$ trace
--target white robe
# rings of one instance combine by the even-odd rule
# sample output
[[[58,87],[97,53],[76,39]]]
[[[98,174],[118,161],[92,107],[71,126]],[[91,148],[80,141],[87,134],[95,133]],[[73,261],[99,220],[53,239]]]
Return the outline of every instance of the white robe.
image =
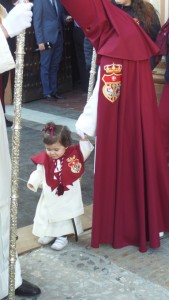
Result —
[[[45,170],[43,165],[37,165],[37,169],[32,172],[28,181],[28,188],[35,192],[37,191],[38,187],[42,187],[42,192],[38,203],[34,220],[33,230],[33,234],[40,237],[48,236],[53,237],[57,237],[73,233],[75,233],[73,228],[72,219],[74,219],[76,227],[77,232],[78,236],[83,230],[80,217],[78,217],[84,213],[84,209],[82,199],[80,183],[79,179],[75,181],[72,185],[68,186],[69,190],[64,192],[65,193],[61,196],[56,195],[56,188],[53,192],[46,182]],[[93,149],[92,144],[88,141],[80,141],[80,148],[85,161]],[[60,169],[60,164],[58,159],[58,172]],[[32,188],[29,187],[30,183],[34,187]]]
[[[8,141],[7,137],[6,126],[3,112],[1,102],[0,104],[0,299],[1,299],[8,295],[8,274],[9,252],[9,239],[10,217],[10,204],[11,182],[10,178],[11,174],[10,158]],[[14,61],[9,49],[8,44],[4,35],[0,28],[0,74],[15,67]],[[16,288],[22,284],[21,271],[19,261],[17,258],[16,265],[16,275],[15,284]]]

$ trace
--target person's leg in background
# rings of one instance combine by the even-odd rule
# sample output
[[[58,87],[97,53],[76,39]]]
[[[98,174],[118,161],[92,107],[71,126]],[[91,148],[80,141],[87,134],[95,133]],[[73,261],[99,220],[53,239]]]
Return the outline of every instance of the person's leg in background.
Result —
[[[93,51],[93,46],[88,38],[85,35],[84,42],[84,52],[85,58],[86,68],[88,73],[90,72],[92,59]]]
[[[73,29],[73,37],[76,54],[78,66],[79,74],[80,76],[81,86],[83,93],[87,94],[88,90],[89,78],[89,74],[86,69],[85,57],[84,52],[84,40],[85,36],[81,28],[76,26]]]
[[[63,50],[63,38],[62,33],[59,33],[57,40],[52,49],[52,54],[50,66],[49,77],[49,83],[51,91],[51,95],[56,99],[62,99],[63,97],[59,94],[58,89],[58,76],[59,66],[62,58]]]
[[[41,51],[40,54],[40,71],[43,93],[43,97],[46,98],[50,98],[51,93],[52,91],[50,87],[49,80],[49,71],[50,65],[53,49],[47,49],[49,50]]]

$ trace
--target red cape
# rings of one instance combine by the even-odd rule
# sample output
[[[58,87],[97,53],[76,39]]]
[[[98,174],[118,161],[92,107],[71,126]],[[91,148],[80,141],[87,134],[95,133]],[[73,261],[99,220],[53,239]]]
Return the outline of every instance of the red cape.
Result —
[[[64,190],[68,190],[67,185],[72,185],[74,181],[81,177],[84,171],[84,160],[79,145],[74,145],[76,146],[71,146],[67,148],[65,154],[64,153],[64,158],[62,170],[62,183],[64,187]],[[58,160],[54,160],[48,156],[46,152],[42,152],[30,158],[32,159],[32,160],[36,165],[39,164],[43,165],[45,169],[45,173],[47,185],[50,186],[52,191],[56,188],[59,184],[58,180],[54,180],[54,170],[56,166],[54,162]]]

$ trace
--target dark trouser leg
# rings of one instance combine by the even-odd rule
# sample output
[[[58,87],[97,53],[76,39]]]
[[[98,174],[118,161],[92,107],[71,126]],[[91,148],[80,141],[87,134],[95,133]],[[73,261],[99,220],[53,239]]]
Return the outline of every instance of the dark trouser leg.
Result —
[[[87,93],[88,89],[88,85],[89,77],[87,73],[85,60],[84,49],[84,38],[85,36],[81,28],[77,27],[74,27],[73,32],[73,36],[76,53],[77,60],[80,77],[81,83],[82,88],[83,92]]]

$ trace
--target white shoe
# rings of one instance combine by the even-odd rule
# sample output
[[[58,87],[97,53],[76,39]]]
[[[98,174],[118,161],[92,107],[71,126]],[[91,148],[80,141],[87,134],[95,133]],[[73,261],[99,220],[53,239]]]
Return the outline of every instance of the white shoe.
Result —
[[[52,237],[44,236],[45,237],[40,237],[38,240],[39,243],[43,245],[44,245],[48,244],[56,238]]]
[[[67,237],[60,237],[55,240],[55,241],[51,246],[52,249],[57,250],[62,250],[68,243]]]

